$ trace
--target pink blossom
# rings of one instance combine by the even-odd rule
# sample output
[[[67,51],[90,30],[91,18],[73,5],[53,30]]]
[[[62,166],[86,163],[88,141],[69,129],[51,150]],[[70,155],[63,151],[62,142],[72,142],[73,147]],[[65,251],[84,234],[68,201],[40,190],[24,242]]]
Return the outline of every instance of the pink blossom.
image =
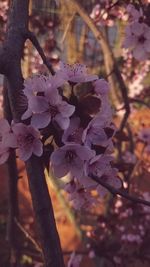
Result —
[[[0,165],[6,162],[9,156],[9,150],[10,149],[6,148],[0,146]]]
[[[81,183],[83,183],[87,188],[90,187],[94,189],[95,188],[100,195],[102,197],[103,197],[108,193],[107,189],[102,186],[95,181],[90,178],[91,175],[93,175],[99,178],[99,180],[101,180],[118,189],[119,188],[122,186],[122,183],[120,179],[118,178],[117,173],[118,173],[117,169],[111,167],[111,162],[113,159],[111,156],[107,155],[98,155],[94,157],[89,161],[89,162],[85,164],[85,172],[87,176],[87,178],[81,179]]]
[[[75,107],[69,104],[65,101],[62,101],[62,97],[59,94],[57,89],[49,88],[47,88],[45,92],[45,96],[34,96],[29,99],[29,107],[33,114],[31,120],[31,125],[32,125],[36,128],[43,128],[47,126],[51,121],[56,121],[61,128],[64,129],[68,128],[70,121],[69,117],[74,113]]]
[[[88,176],[91,173],[98,177],[100,177],[106,174],[106,172],[108,172],[112,170],[112,168],[110,164],[110,163],[113,159],[113,157],[109,155],[105,155],[105,154],[103,155],[97,155],[91,159],[87,164],[86,162],[85,169],[86,171],[85,172]]]
[[[7,160],[9,156],[9,148],[12,147],[16,147],[15,141],[15,137],[13,133],[11,132],[11,128],[7,120],[5,119],[1,119],[0,122],[0,164],[2,164],[7,161]],[[11,143],[12,145],[9,144]]]
[[[101,26],[102,25],[112,26],[114,25],[114,21],[110,18],[109,19],[109,14],[107,10],[107,5],[109,5],[106,0],[105,2],[104,0],[105,8],[102,8],[100,4],[96,4],[93,9],[90,15],[90,16],[94,21],[97,25]]]
[[[94,198],[92,197],[90,192],[86,191],[82,188],[79,188],[79,189],[70,194],[69,199],[72,203],[73,207],[77,210],[79,210],[83,208],[83,209],[87,209],[91,207],[96,202]]]
[[[135,164],[136,162],[136,156],[132,153],[130,151],[126,151],[122,158],[124,158],[122,159],[126,162],[124,163],[130,163]]]
[[[33,126],[28,126],[22,123],[17,123],[12,126],[12,129],[15,136],[16,140],[15,144],[18,149],[18,155],[20,159],[24,161],[28,160],[31,156],[33,154],[37,156],[41,156],[43,152],[42,144],[40,140],[40,132],[32,127]],[[13,144],[8,140],[10,146]]]
[[[150,144],[150,128],[143,128],[140,132],[138,136],[140,140],[148,144]]]
[[[70,258],[68,262],[67,267],[79,267],[80,265],[80,263],[82,259],[82,255],[76,255],[75,252],[72,252],[72,255],[71,253]]]
[[[150,4],[150,0],[142,0],[142,3],[146,5],[149,5]]]
[[[0,121],[0,164],[2,164],[7,161],[7,160],[9,156],[9,147],[10,147],[15,147],[15,140],[14,136],[11,132],[11,128],[7,120],[2,118]],[[12,144],[11,146],[9,144],[9,143],[11,140]],[[6,141],[9,140],[9,142]]]
[[[104,79],[98,79],[93,83],[94,87],[94,91],[99,95],[100,94],[101,98],[103,95],[107,95],[110,89],[109,83]]]
[[[91,260],[92,259],[96,257],[94,250],[90,250],[88,254],[88,256]]]
[[[35,98],[35,97],[39,97],[39,95],[42,95],[43,99],[46,94],[46,97],[49,91],[52,95],[52,91],[55,99],[57,94],[57,98],[59,98],[58,93],[56,89],[64,84],[64,79],[60,76],[56,75],[52,76],[37,75],[33,77],[26,79],[24,83],[24,93],[26,96],[28,100],[28,108],[22,117],[22,120],[24,120],[32,116],[33,111],[32,108],[32,102],[34,102]],[[43,101],[42,103],[41,101],[41,106],[44,105]],[[40,102],[40,97],[39,100]],[[42,102],[42,97],[41,100]]]
[[[81,83],[86,82],[93,81],[97,79],[98,79],[98,77],[97,75],[87,74],[87,69],[85,65],[77,63],[72,65],[64,63],[65,62],[60,62],[60,69],[57,73],[57,75],[59,74],[60,76],[65,78],[68,81],[75,83]]]
[[[149,153],[150,153],[150,128],[145,128],[141,130],[138,136],[138,138],[146,144],[146,146],[145,151]]]
[[[107,134],[105,130],[107,127],[111,129],[113,133],[111,137],[114,135],[115,131],[115,127],[114,125],[110,125],[108,121],[107,121],[105,117],[98,115],[98,116],[91,120],[88,125],[86,129],[84,131],[82,137],[82,142],[91,147],[92,143],[94,145],[98,145],[106,147],[107,146],[111,143],[111,139],[107,136]]]
[[[126,36],[124,42],[124,47],[127,48],[131,48],[133,51],[133,56],[138,60],[145,60],[149,57],[150,49],[150,27],[144,23],[133,22],[133,23],[127,26],[126,29]]]
[[[83,167],[85,162],[91,159],[95,154],[95,152],[87,147],[86,146],[82,146],[78,144],[66,144],[66,145],[58,149],[52,153],[50,160],[50,166],[51,166],[55,176],[58,178],[60,178],[68,174],[69,174],[73,177],[77,177],[78,179],[83,176],[84,172],[84,168]]]
[[[62,136],[62,142],[65,144],[70,142],[79,143],[81,144],[82,142],[82,138],[83,128],[80,127],[80,121],[79,117],[75,117],[71,118],[69,127],[65,130]]]
[[[24,81],[24,93],[27,97],[29,100],[30,96],[34,96],[40,93],[44,92],[49,89],[52,90],[57,88],[63,85],[64,83],[64,79],[60,76],[56,75],[52,76],[36,75],[34,76],[29,78]]]
[[[139,9],[141,10],[137,10],[134,5],[130,4],[126,7],[128,8],[126,9],[130,16],[131,16],[133,22],[134,21],[139,21],[140,18],[143,17],[143,12],[141,8]]]
[[[106,176],[103,176],[99,179],[105,182],[111,186],[117,189],[120,189],[122,187],[122,183],[121,179],[117,176],[117,171],[118,173],[117,169],[112,169],[111,171],[107,172],[106,171]],[[100,197],[104,197],[108,192],[108,190],[106,188],[99,184],[97,187],[97,189],[96,189],[100,196]]]

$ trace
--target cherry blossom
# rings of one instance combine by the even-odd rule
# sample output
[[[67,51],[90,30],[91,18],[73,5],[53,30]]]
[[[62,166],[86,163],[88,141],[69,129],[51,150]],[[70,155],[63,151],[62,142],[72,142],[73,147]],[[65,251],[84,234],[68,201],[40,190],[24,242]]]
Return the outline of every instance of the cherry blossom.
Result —
[[[4,163],[8,160],[9,154],[9,148],[3,147],[0,146],[0,165]]]
[[[126,48],[131,48],[133,51],[133,56],[138,60],[145,60],[149,57],[150,49],[150,27],[144,23],[134,22],[132,23],[126,27],[126,34],[123,46]]]
[[[138,10],[136,9],[134,5],[130,4],[126,7],[128,8],[126,9],[129,14],[131,17],[132,21],[137,21],[137,23],[142,16],[143,18],[143,12],[141,8]]]
[[[122,158],[124,158],[122,159],[126,162],[124,163],[128,163],[135,164],[136,163],[136,159],[137,160],[135,155],[129,151],[126,151]]]
[[[16,139],[15,146],[17,147],[18,153],[19,158],[24,161],[28,160],[31,156],[33,154],[37,156],[41,156],[43,152],[43,146],[40,140],[40,132],[32,127],[33,126],[28,126],[22,123],[17,123],[12,126],[12,129]],[[8,140],[7,141],[11,147],[12,143],[12,142]]]
[[[107,135],[107,133],[105,129],[109,128],[112,130],[112,134],[111,137],[114,135],[115,131],[115,127],[112,123],[112,125],[109,124],[105,118],[105,116],[103,119],[103,116],[98,116],[96,117],[90,121],[87,127],[84,131],[82,137],[82,142],[91,147],[92,143],[94,145],[98,145],[106,147],[107,146],[110,144],[111,144],[111,140]]]
[[[85,65],[77,63],[72,65],[64,63],[65,62],[60,62],[60,70],[58,70],[57,75],[59,75],[68,81],[72,82],[73,83],[81,83],[86,82],[93,81],[97,79],[98,79],[98,77],[97,75],[87,74],[87,69]]]
[[[15,147],[15,140],[14,136],[11,132],[11,128],[7,120],[2,118],[0,121],[0,164],[2,164],[7,161],[7,160],[9,156],[9,143],[11,140],[12,144],[11,147]],[[6,141],[9,140],[9,142]]]
[[[39,96],[38,97],[42,95],[43,97],[48,94],[49,90],[52,94],[52,90],[56,96],[57,93],[57,99],[58,97],[58,93],[56,89],[64,84],[64,79],[60,76],[56,75],[52,76],[36,75],[37,76],[34,76],[25,80],[24,85],[24,94],[26,95],[28,102],[28,108],[24,114],[22,116],[22,120],[24,120],[32,116],[33,112],[32,107],[32,102],[34,102],[35,98],[35,96]],[[44,103],[42,101],[40,106],[44,105]],[[55,97],[54,95],[54,99]]]
[[[50,165],[53,171],[56,178],[60,178],[68,174],[68,173],[73,177],[77,177],[78,179],[83,176],[84,172],[84,168],[83,167],[85,162],[89,160],[95,155],[95,151],[92,150],[85,146],[82,146],[78,144],[67,144],[63,146],[54,151],[51,156],[50,161]]]
[[[84,128],[80,127],[80,118],[78,117],[74,117],[72,118],[71,118],[69,127],[65,130],[62,136],[62,142],[65,144],[70,142],[79,143],[81,144],[82,142],[82,137],[83,129]]]
[[[45,96],[32,96],[29,100],[29,108],[32,112],[31,125],[32,125],[36,128],[43,128],[47,126],[51,121],[56,121],[61,128],[64,129],[68,128],[70,120],[69,117],[73,114],[75,110],[74,106],[69,104],[65,101],[62,101],[62,98],[59,94],[57,89],[51,88],[47,88],[45,92]]]
[[[99,79],[94,82],[93,83],[94,87],[94,91],[97,92],[95,93],[99,95],[99,93],[102,98],[103,96],[107,95],[110,89],[109,84],[105,79]]]
[[[150,128],[145,128],[141,129],[141,130],[138,136],[140,140],[146,143],[150,144]]]
[[[70,258],[68,262],[67,267],[79,267],[80,265],[80,263],[82,259],[82,255],[76,255],[75,252],[72,252],[72,255],[71,253]]]
[[[40,75],[36,75],[34,76],[29,78],[24,81],[24,93],[28,98],[29,100],[30,96],[34,96],[38,94],[46,91],[50,89],[51,90],[55,89],[63,85],[64,83],[64,77],[63,79],[60,75],[48,76]]]
[[[92,187],[94,190],[94,186],[101,197],[103,197],[108,193],[107,189],[102,186],[96,182],[89,177],[93,175],[97,177],[101,180],[118,189],[119,188],[122,186],[122,182],[121,181],[119,177],[118,179],[118,170],[114,168],[111,167],[111,162],[113,159],[113,157],[109,155],[104,155],[98,155],[92,158],[89,162],[85,164],[85,172],[87,176],[87,182],[85,177],[81,182],[87,187]]]
[[[76,210],[87,209],[92,206],[96,203],[95,199],[91,196],[91,193],[87,191],[82,188],[79,188],[79,189],[75,191],[69,195],[69,199],[71,202],[73,206]]]
[[[146,150],[149,154],[150,152],[150,128],[143,128],[140,132],[138,136],[138,138],[146,144],[145,152]]]

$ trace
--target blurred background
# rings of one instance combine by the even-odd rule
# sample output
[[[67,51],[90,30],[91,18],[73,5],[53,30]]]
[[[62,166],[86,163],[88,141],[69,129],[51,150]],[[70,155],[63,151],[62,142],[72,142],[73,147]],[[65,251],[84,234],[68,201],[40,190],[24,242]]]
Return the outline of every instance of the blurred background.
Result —
[[[52,199],[56,221],[66,262],[73,251],[76,251],[76,255],[83,255],[81,266],[85,267],[150,267],[150,208],[142,205],[138,205],[122,198],[114,198],[108,193],[103,199],[99,199],[98,205],[90,210],[75,211],[69,202],[68,197],[56,179],[50,179],[47,174],[47,181]],[[127,125],[123,132],[114,137],[116,167],[118,168],[125,188],[130,193],[150,201],[150,155],[146,148],[148,139],[144,137],[143,129],[150,129],[150,78],[149,74],[150,60],[138,62],[134,59],[130,51],[122,47],[125,27],[129,18],[126,9],[126,1],[111,1],[81,0],[82,6],[98,28],[103,32],[114,55],[123,78],[127,86],[131,112]],[[57,2],[53,0],[30,0],[30,29],[35,33],[46,56],[53,66],[54,70],[58,70],[60,60],[72,64],[78,62],[83,63],[88,66],[89,72],[96,74],[101,78],[109,78],[105,67],[104,56],[100,44],[81,17],[76,13],[69,1],[61,0]],[[18,258],[20,267],[42,267],[42,258],[35,225],[30,194],[23,162],[17,161],[20,179],[18,183],[19,191],[19,219],[16,223],[18,228]],[[8,204],[9,200],[8,183],[8,173],[7,164],[0,165],[0,267],[14,267],[13,258],[10,262],[9,246],[7,238],[8,230]],[[48,75],[48,71],[37,51],[29,41],[27,40],[22,61],[22,67],[24,78],[41,73]],[[117,80],[111,84],[110,99],[114,115],[114,123],[119,127],[124,111],[124,105]],[[4,41],[9,8],[12,1],[0,0],[0,42]],[[3,77],[0,75],[0,113],[3,117]],[[150,138],[149,130],[147,138]]]

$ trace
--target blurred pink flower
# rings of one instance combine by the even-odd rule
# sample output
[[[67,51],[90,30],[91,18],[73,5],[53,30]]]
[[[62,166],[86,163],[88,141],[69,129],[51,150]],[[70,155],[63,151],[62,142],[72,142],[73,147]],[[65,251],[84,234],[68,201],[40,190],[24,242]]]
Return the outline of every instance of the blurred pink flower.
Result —
[[[130,4],[129,4],[126,9],[130,16],[131,16],[133,22],[134,21],[139,21],[140,18],[143,17],[143,12],[141,8],[139,9],[141,10],[137,10],[134,5]]]
[[[150,128],[143,128],[140,132],[138,136],[139,139],[144,142],[148,144],[150,144]]]
[[[130,151],[126,151],[122,158],[124,158],[122,159],[126,162],[124,163],[130,163],[135,164],[137,159],[136,160],[136,156],[132,153]]]
[[[150,27],[144,23],[134,22],[132,23],[126,27],[126,34],[123,46],[126,48],[131,48],[133,51],[133,56],[138,60],[145,60],[149,57],[150,49]]]
[[[60,178],[70,173],[71,177],[77,177],[78,179],[83,176],[84,172],[84,168],[83,167],[85,162],[89,160],[94,156],[95,156],[95,151],[92,150],[85,146],[82,146],[78,144],[66,144],[66,145],[58,149],[52,153],[50,160],[50,166],[51,166],[55,176],[57,177],[55,178]]]
[[[69,199],[72,203],[73,207],[77,210],[84,209],[88,209],[97,202],[95,200],[92,196],[91,193],[87,191],[82,188],[79,188],[79,189],[75,191],[69,195]]]
[[[67,267],[79,267],[80,265],[80,263],[82,259],[82,255],[76,255],[75,252],[72,252],[72,255],[71,253],[70,258],[68,262]]]

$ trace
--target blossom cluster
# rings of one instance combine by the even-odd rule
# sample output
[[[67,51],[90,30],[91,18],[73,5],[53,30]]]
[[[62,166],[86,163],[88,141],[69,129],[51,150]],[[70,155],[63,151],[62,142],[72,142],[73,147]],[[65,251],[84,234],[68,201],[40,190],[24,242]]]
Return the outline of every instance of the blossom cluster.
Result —
[[[130,20],[131,20],[130,24],[127,25],[125,32],[125,36],[124,45],[123,43],[124,48],[130,48],[132,49],[134,58],[140,61],[145,60],[149,57],[150,51],[150,28],[145,22],[145,18],[143,12],[144,11],[140,8],[139,10],[135,8],[135,6],[131,4],[130,3],[127,7],[127,10],[130,16]]]
[[[109,84],[103,79],[98,79],[97,75],[88,74],[85,66],[80,64],[69,65],[61,62],[60,68],[54,76],[48,76],[40,75],[29,78],[24,82],[24,93],[28,102],[28,107],[26,111],[22,116],[22,120],[28,124],[12,122],[11,127],[5,119],[1,119],[1,142],[0,146],[1,164],[7,160],[10,148],[16,148],[18,152],[18,156],[25,161],[29,159],[33,153],[37,156],[44,156],[49,147],[45,145],[49,137],[52,141],[48,144],[52,149],[49,154],[50,158],[50,170],[56,178],[61,178],[67,175],[67,181],[63,188],[70,194],[70,198],[75,208],[79,209],[93,203],[92,196],[92,191],[97,190],[98,194],[103,197],[108,191],[91,179],[92,174],[119,189],[122,185],[118,176],[118,172],[116,168],[112,166],[113,157],[111,155],[113,151],[113,145],[112,138],[117,130],[112,122],[112,114],[108,98],[109,88]],[[76,88],[80,85],[89,83],[90,89],[83,94],[78,95]],[[69,86],[69,90],[66,96],[64,86]]]
[[[111,220],[107,217],[103,215],[99,215],[97,222],[97,228],[91,231],[87,231],[87,236],[89,239],[89,243],[90,249],[94,251],[97,257],[100,255],[106,255],[107,260],[112,259],[114,266],[118,267],[123,266],[124,262],[128,267],[131,262],[136,262],[137,258],[144,261],[149,263],[149,259],[145,257],[147,257],[149,253],[147,249],[147,245],[150,237],[149,233],[150,211],[150,207],[143,205],[135,205],[132,203],[130,203],[124,199],[115,199],[109,211],[110,217],[111,215]],[[142,193],[136,188],[134,188],[134,192],[144,199],[150,201],[150,196],[149,192]]]
[[[129,50],[125,49],[123,49],[122,52],[123,60],[122,75],[125,81],[127,82],[129,91],[129,97],[136,97],[142,93],[145,87],[144,82],[144,80],[147,76],[149,72],[150,62],[150,60],[141,61],[138,65],[136,63],[131,52]]]

